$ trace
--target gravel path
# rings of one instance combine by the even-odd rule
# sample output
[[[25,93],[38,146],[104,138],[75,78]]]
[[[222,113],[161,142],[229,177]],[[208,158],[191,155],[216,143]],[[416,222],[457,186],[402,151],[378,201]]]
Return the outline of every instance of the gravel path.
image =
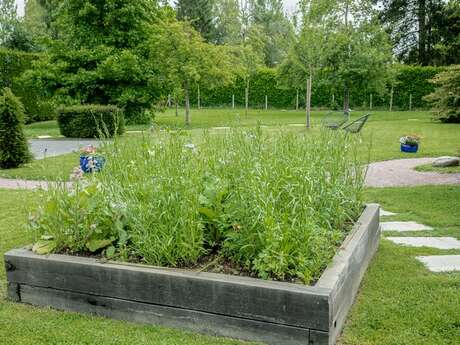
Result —
[[[365,184],[369,187],[391,187],[408,186],[427,185],[460,184],[460,173],[453,173],[445,174],[434,172],[420,172],[413,170],[417,166],[432,163],[436,158],[416,158],[414,159],[403,159],[393,160],[371,163],[367,172]]]
[[[48,182],[44,181],[31,181],[15,179],[10,179],[0,178],[0,188],[11,189],[39,189],[37,188],[47,189],[48,185]]]
[[[100,141],[96,140],[86,139],[33,139],[29,141],[30,149],[36,160],[37,159],[42,159],[46,156],[47,157],[51,157],[71,153],[77,151],[81,148],[90,145],[92,145],[96,147],[100,145]]]

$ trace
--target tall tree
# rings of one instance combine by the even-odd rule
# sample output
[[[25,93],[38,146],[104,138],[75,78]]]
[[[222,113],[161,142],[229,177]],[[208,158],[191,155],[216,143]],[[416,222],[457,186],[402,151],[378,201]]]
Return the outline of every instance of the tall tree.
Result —
[[[17,10],[16,3],[15,5],[15,0],[2,0],[0,3],[0,45],[4,45],[10,38],[14,31],[18,23]]]
[[[216,30],[214,14],[214,0],[177,0],[176,3],[177,18],[180,20],[188,20],[195,29],[209,42],[216,42]]]
[[[150,53],[149,60],[155,73],[161,77],[167,89],[176,91],[180,88],[183,92],[185,103],[185,121],[186,125],[191,125],[190,96],[190,92],[192,85],[197,84],[201,81],[204,81],[208,87],[220,85],[224,85],[230,81],[232,77],[232,72],[230,56],[225,46],[218,46],[204,42],[199,33],[195,30],[186,22],[172,20],[160,23],[155,29],[155,33],[150,38]]]
[[[226,44],[235,45],[240,43],[241,39],[241,34],[242,24],[240,14],[240,8],[238,0],[218,0],[215,5],[216,23],[216,42],[220,44]]]
[[[252,23],[260,27],[264,38],[264,59],[266,65],[272,67],[280,63],[286,54],[290,43],[292,39],[293,30],[293,26],[284,13],[282,0],[250,0],[250,7]]]
[[[383,0],[373,0],[376,3],[382,6],[379,15],[381,21],[384,25],[392,40],[397,57],[404,62],[413,63],[424,65],[444,63],[449,63],[449,59],[455,63],[458,59],[447,57],[445,62],[440,59],[441,52],[439,51],[440,45],[449,50],[449,44],[454,46],[459,37],[458,24],[459,3],[458,0]],[[453,51],[451,55],[459,56],[458,52]]]
[[[328,74],[331,83],[342,84],[344,95],[343,110],[348,114],[350,106],[350,94],[352,90],[359,90],[365,87],[372,88],[380,92],[384,90],[387,82],[392,78],[392,59],[391,48],[388,36],[381,27],[374,19],[375,14],[371,1],[353,0],[332,0],[322,7],[330,20],[330,25],[334,26],[334,43],[331,47],[327,64],[329,68]]]
[[[146,42],[150,39],[152,27],[162,20],[166,14],[156,6],[156,1],[148,0],[101,0],[97,1],[87,0],[66,0],[57,8],[49,27],[59,27],[59,39],[54,41],[45,60],[37,62],[36,66],[24,76],[26,82],[37,86],[54,96],[57,103],[66,104],[86,104],[95,103],[116,105],[124,109],[128,122],[147,122],[150,118],[145,110],[151,108],[162,94],[161,85],[147,63],[148,49]]]

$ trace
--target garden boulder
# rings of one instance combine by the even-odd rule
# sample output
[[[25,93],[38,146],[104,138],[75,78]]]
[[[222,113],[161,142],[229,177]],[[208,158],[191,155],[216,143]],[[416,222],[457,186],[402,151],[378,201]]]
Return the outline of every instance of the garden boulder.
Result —
[[[460,165],[460,158],[456,157],[447,156],[443,156],[438,158],[432,163],[433,167],[447,167],[456,166]]]

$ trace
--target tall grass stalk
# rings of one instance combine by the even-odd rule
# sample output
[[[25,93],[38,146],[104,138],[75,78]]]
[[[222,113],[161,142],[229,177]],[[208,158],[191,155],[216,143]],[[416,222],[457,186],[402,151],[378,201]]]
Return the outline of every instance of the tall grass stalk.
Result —
[[[31,225],[38,237],[45,235],[54,240],[54,251],[86,252],[99,250],[107,256],[127,260],[137,260],[150,264],[168,266],[194,265],[203,257],[210,254],[216,255],[264,279],[296,279],[309,283],[318,278],[333,256],[362,209],[363,168],[358,156],[358,138],[335,131],[322,131],[318,133],[295,133],[283,130],[265,131],[260,128],[250,129],[234,128],[225,133],[215,134],[204,132],[199,142],[192,142],[188,133],[157,131],[127,140],[116,139],[103,147],[107,163],[102,172],[90,176],[79,182],[70,190],[62,186],[53,188],[45,194],[46,201],[36,216],[31,218]]]

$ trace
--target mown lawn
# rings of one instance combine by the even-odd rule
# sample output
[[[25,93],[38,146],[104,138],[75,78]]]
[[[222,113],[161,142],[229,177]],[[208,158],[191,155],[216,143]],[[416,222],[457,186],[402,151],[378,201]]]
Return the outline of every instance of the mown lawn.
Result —
[[[425,248],[414,248],[397,246],[383,239],[381,245],[364,279],[357,301],[349,317],[344,333],[339,341],[340,345],[452,345],[457,344],[460,336],[460,274],[435,274],[428,271],[415,259],[416,255],[459,253],[460,251],[442,251]],[[111,320],[97,317],[62,312],[12,303],[5,300],[6,285],[4,267],[0,264],[0,343],[11,344],[149,344],[244,344],[238,341],[204,336],[176,330]],[[373,189],[366,190],[367,201],[380,202],[387,210],[400,213],[391,219],[420,221],[436,228],[429,235],[452,235],[460,239],[460,186],[435,186],[429,187]],[[23,228],[27,211],[40,201],[34,192],[0,190],[0,253],[31,242],[31,235]],[[429,233],[416,233],[423,236]]]
[[[399,246],[383,239],[379,249],[362,283],[361,291],[349,317],[340,344],[344,345],[383,344],[394,345],[457,344],[460,337],[460,273],[430,273],[414,256],[424,255],[460,254],[460,250],[449,250],[445,251],[427,248],[415,248]],[[399,212],[397,216],[390,217],[389,220],[415,220],[434,227],[435,231],[411,233],[388,233],[384,236],[452,236],[460,239],[460,186],[422,186],[424,187],[403,188],[369,189],[366,194],[369,201],[379,202],[388,211]]]
[[[8,178],[32,180],[64,181],[67,181],[74,167],[78,166],[79,162],[79,153],[72,153],[55,157],[50,157],[39,160],[35,160],[19,168],[13,169],[0,169],[0,177]]]
[[[457,154],[460,149],[460,124],[444,124],[432,121],[430,112],[424,111],[392,112],[375,110],[371,112],[372,116],[362,131],[363,147],[371,145],[372,153],[370,159],[374,161],[398,158],[436,156]],[[237,125],[242,126],[254,126],[258,124],[266,126],[275,126],[305,123],[305,111],[283,110],[270,109],[266,110],[250,110],[248,117],[244,116],[244,109],[212,108],[214,109],[192,109],[192,125],[189,129],[199,129]],[[58,136],[59,132],[55,120],[26,126],[26,134],[30,138],[42,135]],[[175,116],[174,110],[170,110],[156,115],[156,126],[172,128],[185,128],[182,109],[179,116]],[[407,134],[417,134],[423,137],[419,152],[415,154],[401,153],[399,149],[399,138]],[[327,111],[314,111],[312,115],[312,125],[314,130],[321,128],[321,122]],[[127,131],[138,130],[145,130],[148,126],[127,126]],[[360,111],[352,112],[352,120],[368,112]],[[291,126],[292,130],[297,131],[305,130],[301,127]]]

